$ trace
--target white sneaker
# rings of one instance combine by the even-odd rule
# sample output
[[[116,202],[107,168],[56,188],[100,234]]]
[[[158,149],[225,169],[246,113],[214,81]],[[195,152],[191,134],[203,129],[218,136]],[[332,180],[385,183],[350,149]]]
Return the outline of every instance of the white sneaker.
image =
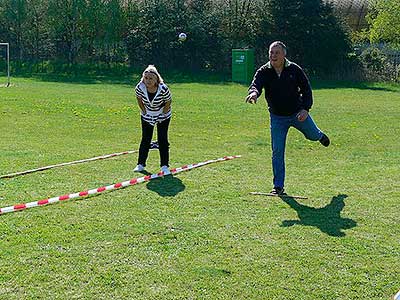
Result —
[[[142,164],[138,164],[134,169],[133,171],[136,172],[142,172],[144,170],[144,166]]]
[[[166,165],[165,165],[161,167],[161,173],[162,171],[164,176],[172,174],[171,173],[169,169]]]

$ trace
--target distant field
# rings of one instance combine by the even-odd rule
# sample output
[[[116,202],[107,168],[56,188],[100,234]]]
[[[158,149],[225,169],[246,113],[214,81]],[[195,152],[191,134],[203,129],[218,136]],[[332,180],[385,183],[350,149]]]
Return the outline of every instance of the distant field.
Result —
[[[313,82],[315,103],[311,112],[318,125],[331,137],[332,145],[328,148],[308,141],[296,130],[289,131],[286,155],[287,191],[291,194],[309,196],[307,200],[288,200],[248,195],[252,191],[270,191],[272,182],[269,122],[264,99],[254,106],[243,103],[248,87],[230,83],[176,83],[169,83],[173,96],[173,118],[170,129],[171,168],[228,155],[242,154],[242,158],[207,166],[166,178],[86,198],[0,215],[0,299],[286,299],[390,299],[400,288],[400,220],[399,216],[400,182],[400,86],[381,84],[342,84],[330,82]],[[138,148],[140,137],[139,113],[133,91],[137,76],[131,82],[81,80],[68,82],[13,77],[11,88],[0,88],[0,175],[43,166]],[[132,172],[137,160],[136,153],[116,158],[65,167],[8,179],[0,179],[0,208],[99,187],[141,176]],[[147,171],[159,172],[158,152],[150,152]],[[7,80],[0,76],[0,85]]]

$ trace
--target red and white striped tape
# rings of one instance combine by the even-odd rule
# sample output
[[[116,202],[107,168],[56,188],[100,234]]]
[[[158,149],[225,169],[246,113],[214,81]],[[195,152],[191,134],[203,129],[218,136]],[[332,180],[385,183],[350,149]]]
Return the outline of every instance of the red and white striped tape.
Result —
[[[110,185],[88,190],[83,191],[76,193],[67,194],[60,196],[27,203],[23,204],[19,204],[7,207],[0,208],[0,214],[18,211],[34,207],[41,206],[67,200],[96,194],[101,193],[105,191],[110,191],[116,189],[123,188],[132,185],[145,182],[164,176],[164,172],[161,172],[149,175],[138,178],[134,178],[128,181],[120,182]],[[181,172],[186,171],[203,166],[209,164],[224,161],[230,160],[241,157],[239,154],[235,156],[227,156],[220,158],[183,166],[178,168],[171,169],[171,174],[176,174]]]
[[[139,152],[136,150],[129,150],[122,152],[109,154],[95,157],[91,158],[74,161],[51,165],[38,168],[19,172],[2,175],[1,174],[0,179],[3,178],[9,178],[17,176],[26,174],[45,170],[53,168],[58,167],[76,164],[92,161],[110,158],[122,155],[134,153]]]
[[[398,291],[398,293],[392,298],[395,300],[400,300],[400,291]]]

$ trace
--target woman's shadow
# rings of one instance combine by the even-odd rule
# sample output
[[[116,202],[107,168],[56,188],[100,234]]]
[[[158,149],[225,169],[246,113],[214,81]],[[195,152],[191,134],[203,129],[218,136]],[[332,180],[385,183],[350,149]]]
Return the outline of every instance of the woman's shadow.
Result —
[[[315,208],[303,205],[299,203],[292,197],[282,197],[280,198],[298,213],[299,220],[287,220],[283,221],[281,226],[288,227],[295,225],[312,226],[319,228],[323,232],[331,236],[338,237],[342,237],[346,235],[343,230],[355,227],[357,224],[354,220],[347,218],[343,218],[339,215],[345,206],[344,199],[348,197],[346,194],[339,194],[338,196],[334,196],[329,204],[321,208]]]
[[[185,190],[185,186],[180,179],[175,177],[171,175],[167,175],[169,176],[166,176],[154,179],[148,182],[146,186],[147,188],[148,189],[157,193],[162,197],[175,196],[180,192],[184,191]]]

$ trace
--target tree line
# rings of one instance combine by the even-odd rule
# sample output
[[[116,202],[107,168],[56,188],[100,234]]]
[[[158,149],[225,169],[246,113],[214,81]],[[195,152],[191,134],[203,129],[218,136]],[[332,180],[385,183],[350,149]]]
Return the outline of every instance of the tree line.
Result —
[[[22,64],[45,62],[73,65],[84,64],[125,64],[135,68],[141,68],[150,63],[166,69],[199,71],[210,70],[225,72],[230,70],[231,58],[231,50],[235,48],[253,48],[256,52],[256,60],[258,65],[268,60],[268,45],[275,40],[281,40],[287,44],[290,58],[307,68],[310,73],[324,74],[344,63],[352,49],[352,45],[346,25],[335,14],[332,5],[321,0],[112,0],[0,0],[0,42],[10,42],[12,53],[12,61]],[[185,32],[189,38],[184,42],[180,42],[177,37],[180,32]]]

